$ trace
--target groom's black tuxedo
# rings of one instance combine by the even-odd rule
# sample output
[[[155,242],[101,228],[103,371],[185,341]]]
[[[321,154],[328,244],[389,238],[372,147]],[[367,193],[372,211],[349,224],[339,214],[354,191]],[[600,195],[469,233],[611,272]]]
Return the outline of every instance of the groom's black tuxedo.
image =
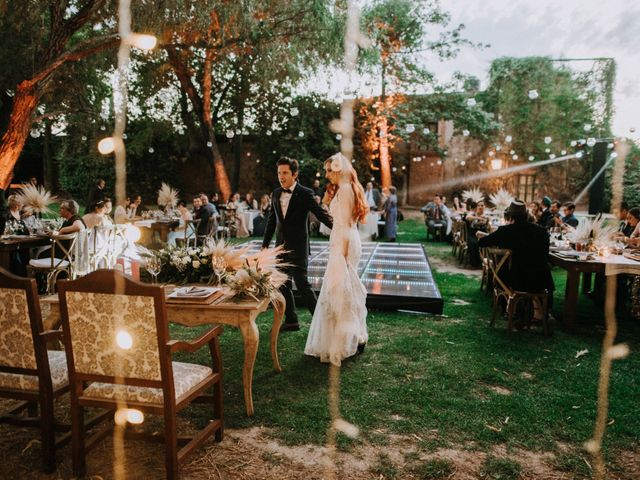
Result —
[[[286,214],[284,216],[281,203],[282,188],[277,188],[272,194],[271,213],[268,220],[263,241],[263,247],[268,247],[274,234],[276,235],[276,246],[282,245],[287,253],[283,254],[283,260],[292,266],[283,269],[289,276],[289,281],[284,284],[281,291],[286,300],[285,323],[297,323],[297,318],[293,296],[291,289],[292,285],[291,278],[295,281],[297,289],[312,313],[315,309],[316,299],[307,278],[307,271],[309,251],[309,235],[308,231],[309,213],[313,213],[319,220],[330,228],[332,227],[332,220],[330,215],[315,202],[313,191],[297,183],[292,192]]]

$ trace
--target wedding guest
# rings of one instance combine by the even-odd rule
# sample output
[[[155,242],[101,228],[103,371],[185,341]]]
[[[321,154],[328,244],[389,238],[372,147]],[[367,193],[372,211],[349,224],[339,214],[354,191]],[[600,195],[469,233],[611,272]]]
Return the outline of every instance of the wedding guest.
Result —
[[[313,193],[314,191],[314,196],[318,196],[322,199],[324,195],[324,189],[322,188],[320,180],[316,178],[313,182],[312,187]]]
[[[397,191],[395,186],[389,186],[389,195],[387,198],[383,207],[385,219],[384,235],[388,242],[396,242],[397,231],[398,203],[396,192]]]
[[[258,208],[258,204],[254,197],[252,193],[248,192],[245,196],[245,200],[240,203],[240,208],[250,210],[255,210]]]
[[[464,214],[468,211],[467,208],[467,204],[464,204],[466,203],[460,201],[460,197],[454,195],[453,200],[453,213],[460,215]]]
[[[140,195],[135,195],[131,197],[132,199],[130,202],[127,211],[129,219],[133,218],[140,217],[142,213],[142,209],[141,202],[142,204],[142,199]]]
[[[540,217],[542,212],[540,203],[535,201],[529,202],[528,209],[530,217],[529,221],[530,220],[533,223],[538,223]]]
[[[433,201],[424,206],[421,210],[425,216],[425,222],[427,229],[434,239],[437,228],[438,229],[442,229],[447,232],[451,215],[449,209],[444,204],[442,200],[442,196],[438,194],[433,196]]]
[[[507,210],[511,223],[500,227],[494,232],[483,237],[481,233],[475,234],[480,237],[478,243],[479,248],[488,247],[497,247],[512,250],[511,261],[504,273],[503,281],[515,290],[533,293],[537,293],[546,289],[549,293],[549,301],[553,299],[552,294],[554,287],[548,262],[549,244],[549,233],[540,226],[527,221],[528,214],[525,204],[518,200],[514,200]],[[540,312],[539,305],[537,311]]]
[[[99,201],[103,201],[105,196],[105,192],[104,190],[106,183],[104,179],[100,178],[96,180],[94,186],[90,190],[86,206],[86,211],[92,211],[95,204]]]
[[[202,202],[202,205],[209,205],[209,209],[214,218],[215,218],[216,222],[219,220],[220,215],[218,210],[217,207],[214,202],[209,200],[208,196],[204,193],[200,193],[200,198]]]
[[[617,216],[621,223],[619,224],[618,232],[622,233],[625,237],[629,237],[633,231],[634,227],[631,226],[627,220],[629,210],[629,206],[626,202],[622,202],[620,206],[616,212]]]
[[[556,227],[559,225],[562,225],[562,219],[560,213],[560,209],[561,203],[556,200],[551,202],[551,204],[548,210],[547,220],[545,224],[540,226],[542,226],[548,229]]]
[[[542,210],[538,219],[538,225],[542,226],[546,229],[552,215],[550,209],[552,202],[548,196],[544,196],[541,202],[541,206]]]
[[[489,230],[489,218],[485,214],[485,205],[483,201],[480,201],[474,204],[474,210],[466,215],[465,221],[467,222],[468,233],[467,236],[467,242],[469,253],[469,258],[471,267],[478,268],[481,266],[481,259],[479,253],[478,240],[476,234],[478,231],[487,233]]]
[[[173,231],[169,232],[167,239],[167,244],[174,246],[176,245],[176,239],[185,239],[185,232],[187,235],[187,239],[193,236],[193,230],[187,231],[188,222],[192,221],[193,217],[190,211],[188,210],[184,201],[179,201],[177,205],[177,209],[180,213],[179,226]]]
[[[379,190],[374,187],[373,182],[367,182],[365,189],[365,196],[368,206],[371,211],[379,209],[381,204],[381,195]]]
[[[100,200],[95,203],[92,210],[88,213],[83,216],[82,219],[86,227],[90,229],[94,227],[103,225],[105,212],[106,210],[104,201]]]
[[[568,225],[574,228],[578,226],[579,222],[577,218],[574,214],[576,208],[575,204],[571,202],[568,202],[563,205],[563,211],[564,215],[559,222],[556,216],[556,224],[561,224],[558,226]]]
[[[217,225],[216,212],[213,205],[210,204],[206,195],[204,194],[200,194],[193,199],[194,213],[193,218],[201,220],[197,230],[197,235],[202,236],[207,236],[211,233],[216,231]]]
[[[271,199],[269,195],[265,194],[261,196],[259,208],[260,212],[261,217],[267,218],[270,214],[271,204]]]
[[[0,235],[4,234],[5,224],[6,220],[7,208],[4,189],[0,188]]]
[[[129,197],[126,197],[124,205],[118,205],[115,210],[114,215],[114,224],[125,224],[129,218],[129,214],[127,210],[131,202]]]
[[[623,241],[628,245],[635,248],[640,247],[640,207],[634,207],[629,210],[627,216],[627,223],[631,226],[632,230],[629,236],[624,237]]]
[[[11,225],[12,234],[17,235],[30,235],[27,226],[22,218],[21,211],[24,206],[17,195],[10,195],[7,200],[8,211],[5,215],[5,225]]]
[[[239,193],[234,193],[227,204],[226,208],[229,210],[237,210],[242,207],[241,206],[240,198],[241,198]]]
[[[65,220],[57,233],[62,234],[76,233],[86,228],[86,226],[82,218],[78,215],[79,209],[78,203],[73,200],[66,200],[60,203],[60,216]]]
[[[111,216],[111,211],[112,213],[113,206],[111,198],[107,197],[106,196],[104,200],[105,210],[103,218],[103,225],[113,225],[113,220]]]

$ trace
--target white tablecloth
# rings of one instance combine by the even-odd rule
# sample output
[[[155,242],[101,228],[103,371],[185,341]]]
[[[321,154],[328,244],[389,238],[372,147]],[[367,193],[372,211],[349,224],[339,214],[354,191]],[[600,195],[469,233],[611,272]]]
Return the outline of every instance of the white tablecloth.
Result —
[[[244,225],[249,232],[253,234],[253,220],[260,214],[260,210],[246,210],[238,212],[238,217],[242,219],[241,221],[244,222]]]

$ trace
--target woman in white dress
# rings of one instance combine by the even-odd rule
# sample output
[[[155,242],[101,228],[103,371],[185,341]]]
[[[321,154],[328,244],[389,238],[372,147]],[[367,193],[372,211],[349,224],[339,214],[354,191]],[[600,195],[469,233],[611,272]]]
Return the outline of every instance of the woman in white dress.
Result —
[[[358,351],[362,351],[368,339],[366,320],[366,290],[358,275],[358,266],[361,255],[361,243],[357,227],[358,221],[364,222],[368,213],[368,208],[364,191],[351,164],[342,154],[338,153],[329,158],[325,163],[326,177],[331,183],[325,195],[325,202],[330,201],[330,211],[334,222],[330,237],[329,258],[320,293],[305,347],[305,354],[318,357],[323,362],[330,362],[337,366],[341,365],[342,360],[353,355]]]

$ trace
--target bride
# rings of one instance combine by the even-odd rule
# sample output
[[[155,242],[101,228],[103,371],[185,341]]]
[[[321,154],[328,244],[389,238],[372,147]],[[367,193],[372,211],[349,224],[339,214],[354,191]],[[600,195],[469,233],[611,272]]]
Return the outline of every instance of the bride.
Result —
[[[325,161],[326,178],[331,182],[325,195],[325,203],[330,202],[330,211],[334,222],[330,237],[329,258],[318,301],[312,321],[305,348],[306,355],[319,357],[322,362],[330,362],[339,367],[343,359],[362,351],[368,339],[366,321],[367,311],[365,306],[366,290],[359,278],[358,267],[361,255],[361,245],[357,223],[365,221],[368,211],[365,193],[349,160],[339,152]]]

